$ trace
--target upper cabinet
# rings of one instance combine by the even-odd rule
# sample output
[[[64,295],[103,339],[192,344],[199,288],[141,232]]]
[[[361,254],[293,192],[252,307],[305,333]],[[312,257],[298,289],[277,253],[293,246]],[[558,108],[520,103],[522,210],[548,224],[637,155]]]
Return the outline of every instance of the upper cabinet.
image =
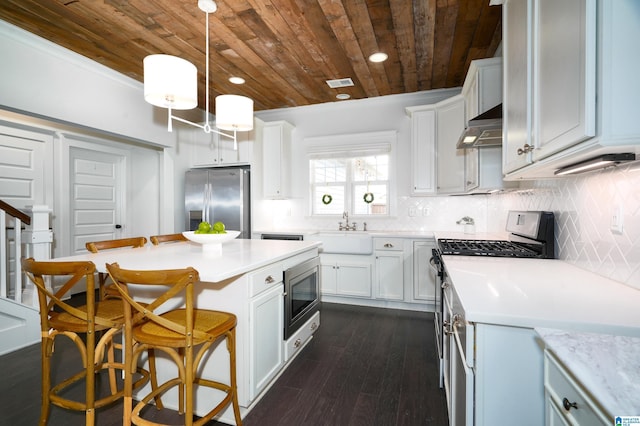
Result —
[[[290,197],[290,186],[291,166],[290,162],[291,154],[291,141],[294,128],[291,124],[285,121],[275,121],[273,122],[265,122],[262,127],[263,141],[263,192],[264,198],[271,199],[284,199]]]
[[[464,100],[462,96],[458,95],[436,104],[436,185],[438,194],[450,194],[461,193],[465,191],[465,150],[457,149],[456,145],[465,125],[465,111]]]
[[[503,26],[505,83],[503,161],[503,168],[508,178],[534,179],[554,176],[554,172],[561,167],[589,159],[600,154],[618,152],[637,152],[640,133],[639,107],[640,85],[631,83],[637,79],[633,74],[640,65],[640,55],[634,55],[636,41],[640,39],[640,28],[638,21],[640,6],[636,0],[569,0],[557,1],[507,0],[503,6]]]
[[[202,129],[196,128],[180,129],[180,139],[187,141],[192,145],[191,158],[191,167],[207,167],[226,166],[242,164],[249,164],[251,160],[252,150],[252,136],[253,132],[237,132],[237,143],[234,143],[233,139],[219,135],[215,133],[205,133]]]
[[[412,185],[411,190],[412,195],[435,195],[435,127],[436,113],[433,105],[410,107],[406,108],[407,113],[411,119],[411,155],[412,159],[411,168]]]

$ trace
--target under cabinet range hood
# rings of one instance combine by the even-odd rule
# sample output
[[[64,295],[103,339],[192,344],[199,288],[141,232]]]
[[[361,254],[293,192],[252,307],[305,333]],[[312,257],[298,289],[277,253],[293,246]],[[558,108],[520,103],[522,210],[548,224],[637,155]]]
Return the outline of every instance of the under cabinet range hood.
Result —
[[[463,132],[457,144],[457,149],[477,148],[491,146],[502,146],[502,104],[499,104],[476,117],[470,120],[466,128]]]

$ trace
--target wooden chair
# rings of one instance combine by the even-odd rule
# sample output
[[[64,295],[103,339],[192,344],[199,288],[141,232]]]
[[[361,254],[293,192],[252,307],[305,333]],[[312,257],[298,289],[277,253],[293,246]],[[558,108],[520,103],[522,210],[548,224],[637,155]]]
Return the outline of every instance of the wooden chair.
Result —
[[[116,363],[112,361],[104,362],[105,350],[113,346],[113,335],[122,329],[124,318],[124,307],[122,301],[116,299],[96,302],[94,286],[95,265],[91,262],[39,262],[31,258],[22,260],[22,269],[37,288],[40,309],[41,331],[42,401],[39,425],[47,425],[51,404],[70,410],[85,411],[85,425],[93,425],[95,421],[95,409],[108,405],[123,397],[125,388],[117,389],[115,371],[124,369],[124,363]],[[78,373],[55,384],[51,384],[51,365],[55,340],[61,336],[67,337],[74,342],[82,356],[82,368]],[[86,280],[86,304],[78,307],[71,306],[63,299],[76,284],[80,282]],[[96,375],[103,369],[108,369],[110,378],[110,395],[96,399]],[[78,401],[60,395],[66,389],[82,379],[85,383],[85,392],[84,401]],[[132,386],[138,388],[148,381],[149,373],[141,369],[136,369],[140,376]],[[63,281],[62,287],[54,292],[47,287],[47,283],[55,280],[56,285]],[[102,334],[99,339],[97,333]]]
[[[175,242],[184,241],[189,241],[184,235],[180,233],[175,234],[169,234],[150,236],[150,240],[153,245],[158,245],[161,243]]]
[[[147,242],[146,237],[141,236],[139,237],[135,237],[119,239],[97,241],[93,242],[88,242],[84,245],[88,251],[92,253],[98,253],[99,251],[124,248],[130,247],[131,248],[136,248],[143,247]],[[99,282],[100,296],[101,300],[110,297],[118,297],[118,292],[114,289],[110,289],[106,282],[108,278],[108,274],[104,273],[98,273]]]
[[[157,425],[141,417],[141,412],[147,403],[174,387],[178,387],[178,412],[184,415],[184,425],[204,425],[231,403],[233,407],[236,424],[242,425],[237,397],[235,339],[236,316],[231,313],[194,308],[194,286],[199,280],[198,272],[192,268],[173,270],[143,271],[121,269],[118,263],[107,265],[110,276],[123,299],[128,303],[129,309],[125,309],[125,339],[126,369],[123,425]],[[160,350],[167,354],[176,364],[178,376],[167,381],[140,400],[134,408],[132,404],[132,368],[137,365],[140,354],[147,348]],[[198,376],[200,360],[207,359],[206,352],[221,338],[225,338],[230,360],[229,384],[222,383]],[[195,386],[209,387],[226,392],[226,396],[211,410],[197,421],[193,420]],[[166,287],[166,291],[156,297],[151,303],[144,305],[135,300],[128,292],[128,284]],[[176,297],[184,298],[185,308],[159,313],[167,301],[175,301]]]

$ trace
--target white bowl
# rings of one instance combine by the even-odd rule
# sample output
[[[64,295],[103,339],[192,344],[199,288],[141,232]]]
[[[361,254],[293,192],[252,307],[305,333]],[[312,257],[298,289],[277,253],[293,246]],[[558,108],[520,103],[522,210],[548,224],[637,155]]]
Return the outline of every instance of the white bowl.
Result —
[[[203,245],[216,244],[221,244],[228,241],[235,239],[240,233],[240,231],[228,230],[223,234],[197,234],[192,231],[182,232],[183,236],[184,236],[189,240]]]

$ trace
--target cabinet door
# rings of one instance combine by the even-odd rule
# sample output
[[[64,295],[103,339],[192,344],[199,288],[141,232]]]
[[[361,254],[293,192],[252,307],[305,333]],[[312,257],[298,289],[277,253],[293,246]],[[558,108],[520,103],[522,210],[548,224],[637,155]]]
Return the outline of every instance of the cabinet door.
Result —
[[[263,130],[263,189],[265,198],[278,199],[287,198],[289,195],[289,179],[290,175],[289,152],[291,137],[292,126],[285,122],[274,122],[270,123],[265,123]]]
[[[336,294],[337,290],[336,269],[336,264],[321,264],[320,269],[320,289],[322,294]]]
[[[371,289],[372,285],[371,272],[371,268],[370,264],[348,263],[339,262],[336,266],[336,280],[337,294],[348,296],[371,297]]]
[[[411,114],[411,142],[412,164],[412,194],[417,195],[427,195],[435,193],[435,123],[436,115],[433,109],[414,111]]]
[[[435,273],[431,267],[430,262],[432,255],[432,249],[435,248],[435,243],[424,241],[414,241],[413,244],[413,299],[417,301],[435,301],[435,294],[436,278]]]
[[[531,135],[531,92],[532,88],[531,71],[529,60],[531,54],[530,37],[532,16],[531,7],[531,0],[509,0],[503,4],[503,37],[504,59],[504,76],[505,82],[503,108],[503,173],[508,173],[523,167],[532,162],[531,153],[523,152],[525,145],[532,146]]]
[[[250,337],[251,341],[250,368],[250,399],[254,400],[270,381],[275,377],[282,367],[283,363],[283,340],[284,316],[283,285],[280,284],[250,300]]]
[[[376,298],[391,300],[404,300],[403,256],[404,256],[402,251],[376,251]]]
[[[458,193],[463,192],[465,187],[465,150],[455,148],[460,136],[464,129],[465,118],[464,111],[464,99],[458,95],[455,99],[444,101],[437,105],[436,115],[437,177],[437,194]]]
[[[547,156],[595,135],[595,53],[596,32],[595,27],[595,0],[565,0],[561,1],[535,1],[534,47],[534,109],[535,143],[534,160]]]
[[[232,139],[219,135],[215,135],[213,140],[217,139],[218,155],[218,163],[223,165],[238,164],[238,150],[236,145]]]

